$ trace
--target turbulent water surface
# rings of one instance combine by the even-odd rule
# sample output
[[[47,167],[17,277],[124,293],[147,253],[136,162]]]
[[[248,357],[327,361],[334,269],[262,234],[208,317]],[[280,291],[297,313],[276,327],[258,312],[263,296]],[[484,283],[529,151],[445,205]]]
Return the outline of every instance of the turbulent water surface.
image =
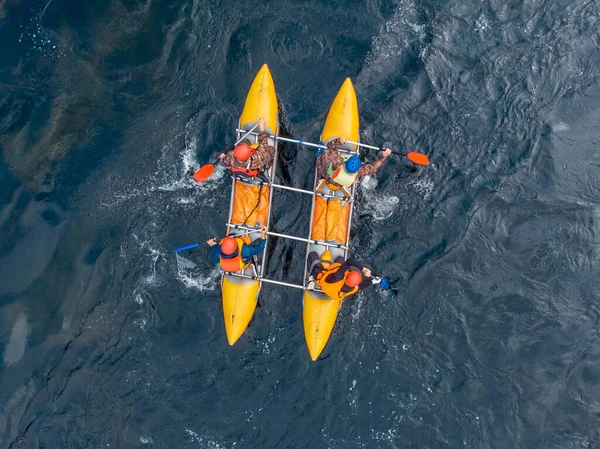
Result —
[[[222,0],[0,0],[0,448],[532,448],[600,448],[600,183],[600,3],[596,0],[357,0],[257,2]],[[176,258],[170,250],[223,233],[229,198],[229,178],[221,171],[202,187],[187,175],[231,143],[248,87],[261,64],[269,63],[280,99],[284,135],[317,140],[330,103],[346,76],[354,80],[361,112],[361,136],[364,142],[427,153],[433,165],[413,172],[398,156],[360,185],[351,243],[353,256],[396,281],[397,295],[371,288],[346,303],[320,361],[311,362],[304,343],[301,294],[295,290],[266,285],[252,325],[235,346],[226,344],[217,271],[209,262],[205,245]],[[291,192],[275,194],[272,230],[302,236],[307,234],[310,200]],[[306,246],[280,239],[271,241],[267,274],[276,279],[300,282]],[[279,182],[298,187],[311,186],[315,153],[290,144],[281,146]]]

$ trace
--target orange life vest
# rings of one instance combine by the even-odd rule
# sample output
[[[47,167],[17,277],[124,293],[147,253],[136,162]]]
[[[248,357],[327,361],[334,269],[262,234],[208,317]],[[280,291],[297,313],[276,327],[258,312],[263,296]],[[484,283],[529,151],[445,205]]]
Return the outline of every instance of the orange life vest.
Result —
[[[244,264],[242,257],[242,245],[252,243],[248,235],[240,237],[235,237],[236,242],[238,247],[236,256],[232,258],[224,258],[219,254],[220,264],[223,271],[228,272],[236,272],[248,267],[251,262]],[[219,241],[219,245],[223,242],[224,238]]]
[[[340,281],[333,283],[329,283],[324,280],[330,274],[337,272],[342,265],[339,263],[332,263],[329,267],[322,270],[316,275],[316,284],[320,286],[323,292],[332,299],[337,299],[341,300],[348,296],[352,295],[358,291],[358,287],[354,287],[351,291],[347,292],[340,291],[345,284],[345,277]],[[349,270],[344,273],[346,275]]]
[[[249,159],[249,161],[246,167],[239,168],[235,167],[232,165],[230,168],[233,173],[239,173],[245,175],[249,177],[253,177],[257,175],[260,171],[256,169],[250,169],[251,163],[251,159]]]

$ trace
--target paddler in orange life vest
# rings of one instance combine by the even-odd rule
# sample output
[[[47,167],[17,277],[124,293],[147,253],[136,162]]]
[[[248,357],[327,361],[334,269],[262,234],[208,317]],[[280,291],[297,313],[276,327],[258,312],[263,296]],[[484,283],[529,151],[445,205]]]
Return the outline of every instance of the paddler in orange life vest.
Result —
[[[246,235],[239,237],[226,237],[217,242],[215,238],[206,241],[211,248],[210,262],[221,265],[222,270],[226,272],[236,272],[248,267],[252,261],[253,256],[261,254],[265,248],[267,228],[261,229],[261,238],[251,242],[250,238]]]
[[[391,153],[391,149],[385,148],[378,160],[373,163],[363,164],[358,156],[354,155],[348,155],[344,156],[340,155],[338,151],[342,145],[346,144],[346,138],[342,137],[333,140],[327,143],[327,149],[317,157],[317,173],[320,179],[324,179],[327,184],[335,190],[342,188],[347,192],[349,187],[357,180],[364,176],[376,173],[386,159]]]
[[[371,270],[363,266],[360,262],[350,259],[346,260],[341,256],[337,257],[333,262],[328,265],[324,266],[317,253],[313,251],[309,254],[308,259],[309,269],[311,269],[311,276],[309,280],[308,288],[314,288],[314,283],[320,286],[324,294],[333,299],[337,299],[342,300],[349,296],[365,289],[373,285],[373,280]]]
[[[252,178],[256,176],[261,172],[270,168],[273,164],[275,153],[275,147],[268,145],[268,136],[265,130],[265,120],[262,118],[258,118],[259,129],[258,144],[255,149],[245,140],[238,144],[234,149],[220,155],[220,163],[225,167],[230,168],[233,174],[245,178]]]

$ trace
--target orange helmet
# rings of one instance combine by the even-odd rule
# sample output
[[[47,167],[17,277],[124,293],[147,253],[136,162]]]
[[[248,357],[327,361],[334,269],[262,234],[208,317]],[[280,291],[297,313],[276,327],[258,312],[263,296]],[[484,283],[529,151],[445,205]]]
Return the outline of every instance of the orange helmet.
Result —
[[[360,272],[359,271],[355,271],[353,270],[348,273],[345,277],[345,284],[350,287],[355,287],[359,285],[362,281],[362,276]]]
[[[244,162],[248,160],[252,155],[254,151],[251,146],[245,143],[241,143],[234,148],[234,155],[235,159],[241,162]]]
[[[227,237],[222,241],[221,246],[221,251],[223,254],[228,256],[234,254],[238,247],[237,243],[235,239],[230,237]]]

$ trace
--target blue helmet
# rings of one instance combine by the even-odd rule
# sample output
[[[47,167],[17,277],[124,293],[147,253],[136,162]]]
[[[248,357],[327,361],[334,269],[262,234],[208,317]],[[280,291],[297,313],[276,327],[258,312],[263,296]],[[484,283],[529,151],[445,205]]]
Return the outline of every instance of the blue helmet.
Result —
[[[354,155],[347,159],[345,163],[344,168],[347,173],[352,174],[357,173],[361,166],[361,161],[359,157]]]

